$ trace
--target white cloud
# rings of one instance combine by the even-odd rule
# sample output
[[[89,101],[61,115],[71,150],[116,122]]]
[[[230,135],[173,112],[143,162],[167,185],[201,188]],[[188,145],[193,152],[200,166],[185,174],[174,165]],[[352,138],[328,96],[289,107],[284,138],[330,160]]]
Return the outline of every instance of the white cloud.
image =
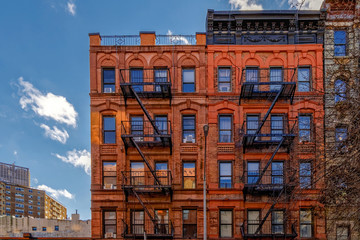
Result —
[[[38,179],[37,178],[33,178],[33,181],[36,185],[38,183]]]
[[[319,10],[322,4],[323,0],[288,0],[288,3],[291,7],[303,10]]]
[[[172,36],[173,34],[171,30],[168,30],[167,35],[168,35],[171,42],[175,44],[179,44],[181,43],[185,45],[189,45],[189,43],[190,45],[189,40],[182,36]]]
[[[263,8],[261,4],[257,4],[257,0],[229,0],[229,4],[231,4],[231,8],[233,9],[246,10],[263,10]]]
[[[19,102],[22,108],[26,110],[30,107],[35,113],[42,117],[46,118],[50,118],[60,123],[64,123],[71,126],[76,127],[76,122],[78,114],[75,110],[72,104],[68,102],[66,98],[62,96],[56,95],[52,93],[43,94],[30,83],[31,82],[24,81],[23,77],[18,78],[21,89],[21,97]]]
[[[56,157],[60,159],[64,162],[69,163],[76,167],[82,167],[86,173],[86,174],[90,175],[91,164],[91,160],[90,153],[86,150],[79,150],[73,149],[75,150],[69,151],[67,152],[67,156],[62,156],[58,154],[54,154]]]
[[[14,156],[17,156],[18,152],[16,150],[13,152]]]
[[[65,189],[59,189],[57,190],[45,185],[40,185],[36,187],[38,188],[37,189],[46,191],[49,195],[56,199],[59,199],[59,197],[64,197],[70,199],[74,199],[75,196]]]
[[[73,16],[77,15],[76,14],[76,6],[74,2],[72,1],[68,1],[70,2],[67,2],[66,10]]]
[[[69,138],[69,134],[68,133],[65,129],[62,130],[58,129],[55,125],[52,130],[48,125],[42,124],[39,126],[45,130],[45,136],[57,141],[61,142],[61,143],[65,144],[68,138]]]

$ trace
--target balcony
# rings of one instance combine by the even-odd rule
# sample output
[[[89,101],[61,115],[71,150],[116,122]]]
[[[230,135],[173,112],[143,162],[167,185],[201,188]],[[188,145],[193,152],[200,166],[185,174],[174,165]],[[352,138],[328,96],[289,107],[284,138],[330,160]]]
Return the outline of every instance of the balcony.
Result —
[[[130,98],[135,98],[134,91],[139,97],[146,98],[167,98],[171,99],[171,86],[170,73],[169,69],[165,68],[153,69],[134,68],[130,69],[120,69],[120,86],[125,99]]]
[[[121,235],[125,238],[132,239],[172,239],[174,236],[174,228],[171,221],[168,220],[167,223],[163,223],[163,220],[158,223],[147,219],[140,219],[136,221],[135,221],[129,225],[123,220],[124,230],[123,234]]]
[[[282,219],[277,219],[277,221],[267,220],[264,221],[260,231],[256,231],[261,224],[262,220],[250,220],[244,221],[241,227],[241,233],[244,239],[259,239],[263,238],[270,239],[292,239],[296,238],[298,234],[296,233],[295,224],[287,222]]]
[[[144,121],[140,119],[129,121],[121,121],[121,137],[124,143],[126,150],[130,147],[135,147],[134,141],[139,147],[146,147],[150,148],[157,147],[169,147],[171,152],[172,146],[172,141],[171,137],[172,133],[171,126],[171,121],[156,121],[156,120],[152,123],[149,121]],[[153,123],[159,131],[158,133],[154,128]]]
[[[128,190],[132,189],[138,192],[150,193],[155,192],[161,192],[165,189],[171,190],[172,186],[172,176],[170,170],[161,170],[152,172],[148,171],[122,171],[122,190]],[[159,180],[160,184],[156,181],[154,175]]]
[[[296,71],[296,68],[291,68],[287,69],[281,68],[270,68],[262,69],[255,67],[250,67],[242,70],[241,81],[241,85],[240,102],[242,98],[243,99],[266,99],[273,100],[280,92],[279,99],[290,100],[291,104],[293,99],[296,87],[296,83],[294,79]]]
[[[271,115],[272,120],[266,120],[258,132],[258,129],[262,122],[259,120],[249,120],[251,118],[259,118],[256,116],[248,117],[248,120],[243,122],[243,124],[240,135],[242,144],[244,149],[251,147],[258,148],[264,147],[275,146],[279,144],[284,138],[282,145],[285,146],[289,146],[292,142],[293,138],[296,136],[295,132],[296,120],[285,120],[284,116],[275,116]]]

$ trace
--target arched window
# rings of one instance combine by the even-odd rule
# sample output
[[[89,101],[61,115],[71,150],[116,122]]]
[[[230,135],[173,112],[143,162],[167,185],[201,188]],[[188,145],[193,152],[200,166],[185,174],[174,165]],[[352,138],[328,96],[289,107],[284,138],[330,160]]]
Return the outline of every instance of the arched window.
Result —
[[[342,101],[344,101],[346,98],[346,84],[343,80],[339,79],[338,78],[335,82],[334,86],[335,94],[335,103]]]

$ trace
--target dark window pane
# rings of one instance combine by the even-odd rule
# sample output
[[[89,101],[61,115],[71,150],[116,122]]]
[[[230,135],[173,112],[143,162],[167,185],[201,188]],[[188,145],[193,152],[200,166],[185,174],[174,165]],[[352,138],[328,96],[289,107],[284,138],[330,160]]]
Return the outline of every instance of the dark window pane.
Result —
[[[246,70],[246,82],[257,82],[259,81],[258,76],[259,71],[257,67],[247,67]],[[259,87],[259,85],[254,85],[254,91],[258,91]]]
[[[182,70],[183,84],[183,92],[195,92],[195,70],[193,69],[184,69]]]
[[[103,143],[108,144],[112,144],[116,143],[116,132],[115,117],[103,117]]]
[[[183,135],[183,142],[186,143],[195,143],[196,136],[195,135],[195,116],[191,115],[192,116],[183,116],[182,119],[183,127],[182,125]]]
[[[220,182],[220,188],[231,188],[232,186],[232,163],[228,162],[221,162],[219,165],[219,171],[220,179],[219,184]]]
[[[218,71],[218,90],[221,92],[230,92],[231,90],[231,69],[229,68],[219,68]]]
[[[134,91],[138,92],[142,92],[143,90],[143,84],[142,86],[143,80],[143,69],[131,69],[130,71],[130,75],[131,83],[133,83],[132,86],[134,90]]]
[[[337,80],[336,80],[334,85],[335,95],[335,103],[346,100],[346,83],[343,81],[339,79]]]
[[[248,178],[247,180],[248,184],[252,184],[256,183],[259,178],[259,162],[248,162],[247,166],[248,172]]]
[[[103,129],[106,130],[115,130],[115,117],[105,117],[103,118],[104,120],[104,124]]]
[[[310,134],[311,126],[311,118],[310,116],[306,116],[300,115],[299,118],[299,138],[300,142],[307,141],[309,142],[311,139],[311,132]]]
[[[282,68],[270,68],[270,82],[282,82],[283,80]],[[271,84],[270,87],[270,91],[276,92],[280,90],[281,89],[281,85],[277,85]]]
[[[310,68],[299,68],[298,71],[298,91],[301,92],[306,92],[310,91]]]
[[[191,209],[189,210],[183,210],[183,237],[186,238],[196,238],[197,236],[197,217],[196,210]]]
[[[334,55],[337,56],[346,56],[346,31],[340,30],[336,31],[334,31]]]
[[[219,119],[219,142],[231,142],[232,140],[232,117],[230,116],[220,116]]]
[[[103,82],[106,83],[115,83],[115,69],[103,69]]]

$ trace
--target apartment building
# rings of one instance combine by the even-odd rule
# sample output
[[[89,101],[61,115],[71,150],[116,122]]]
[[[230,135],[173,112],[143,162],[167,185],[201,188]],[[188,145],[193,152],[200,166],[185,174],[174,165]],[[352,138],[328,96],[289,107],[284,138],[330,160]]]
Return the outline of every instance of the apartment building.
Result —
[[[325,218],[319,197],[324,185],[324,164],[323,41],[325,13],[318,11],[230,11],[226,12],[209,10],[206,22],[207,32],[189,36],[157,35],[153,32],[140,32],[139,36],[102,36],[98,33],[90,34],[90,77],[92,169],[91,182],[92,237],[96,239],[109,238],[128,239],[132,238],[161,239],[202,239],[204,235],[203,180],[206,171],[207,238],[212,239],[298,239],[302,238],[325,239]]]
[[[66,207],[61,204],[61,203],[54,199],[50,196],[45,193],[45,218],[49,219],[53,219],[66,220],[67,218],[67,211]]]
[[[2,182],[23,186],[30,187],[30,172],[28,168],[14,165],[16,164],[12,164],[2,163],[0,161],[0,181]]]
[[[359,12],[360,6],[360,2],[355,0],[335,1],[325,0],[323,6],[327,11],[324,48],[325,70],[324,84],[325,82],[325,127],[326,151],[327,181],[326,195],[327,199],[327,236],[329,240],[342,239],[358,239],[360,238],[358,201],[357,203],[358,196],[352,189],[358,185],[358,174],[351,171],[347,172],[349,168],[351,169],[356,161],[352,155],[355,151],[351,146],[351,137],[355,134],[358,127],[356,120],[357,105],[356,104],[359,92],[358,88],[360,48],[359,44],[360,36],[359,24],[360,16]]]

